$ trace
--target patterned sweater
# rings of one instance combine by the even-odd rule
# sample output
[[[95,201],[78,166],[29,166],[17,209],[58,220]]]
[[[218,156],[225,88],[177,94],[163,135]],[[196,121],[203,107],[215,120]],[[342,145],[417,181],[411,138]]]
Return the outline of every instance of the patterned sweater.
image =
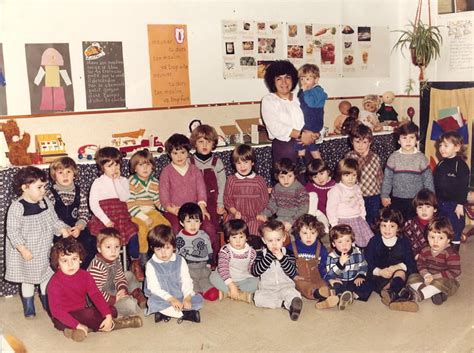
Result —
[[[182,256],[186,261],[188,263],[193,263],[204,262],[211,263],[213,258],[213,254],[210,239],[208,234],[204,231],[200,230],[194,235],[187,233],[183,228],[176,237],[176,244],[177,254]]]
[[[427,224],[423,224],[418,217],[416,217],[409,220],[405,223],[403,233],[406,238],[410,241],[412,252],[415,257],[420,253],[422,249],[429,245],[428,244],[425,233],[426,228]]]
[[[421,251],[418,259],[417,260],[417,267],[420,275],[424,276],[428,274],[432,275],[434,279],[441,278],[455,279],[459,280],[461,273],[460,255],[449,246],[439,253],[434,253],[429,246]]]
[[[251,270],[253,276],[257,277],[261,276],[274,265],[278,263],[285,275],[291,279],[295,277],[297,273],[296,262],[295,258],[292,252],[286,249],[287,248],[282,248],[283,255],[282,259],[278,260],[268,249],[264,248],[263,250],[258,252],[257,256]]]
[[[433,177],[426,156],[416,149],[414,153],[402,153],[401,149],[392,153],[388,159],[384,174],[381,192],[381,198],[389,198],[391,192],[393,197],[404,198],[414,198],[419,190],[426,188],[434,192],[434,188]]]
[[[383,177],[383,173],[379,156],[372,151],[369,151],[366,157],[360,156],[356,151],[351,151],[346,154],[346,158],[352,158],[357,160],[361,171],[361,178],[359,183],[362,193],[364,197],[370,196],[379,195],[380,193]]]
[[[92,276],[97,286],[105,299],[110,305],[114,305],[116,301],[115,293],[123,289],[127,291],[128,287],[127,281],[124,274],[121,263],[119,258],[112,262],[108,261],[101,255],[97,254],[91,262],[87,270]],[[115,273],[112,283],[108,283],[109,275]],[[110,287],[114,286],[113,290],[114,294],[110,293]]]
[[[149,217],[145,213],[157,208],[162,210],[159,192],[159,182],[153,175],[149,177],[147,181],[143,181],[135,174],[129,178],[130,197],[127,202],[128,211],[131,217],[136,217],[144,221]]]
[[[342,281],[352,281],[358,278],[366,278],[368,269],[368,265],[364,257],[359,248],[353,245],[351,252],[349,254],[349,258],[343,266],[339,261],[341,254],[339,251],[335,250],[330,253],[327,258],[326,265],[326,280],[334,279],[338,279]]]
[[[79,226],[81,225],[85,227],[90,217],[88,201],[88,195],[80,188],[80,204],[78,210],[78,214],[77,221],[75,226]],[[58,184],[55,184],[52,186],[59,195],[63,203],[67,206],[71,205],[73,203],[76,196],[76,189],[75,185],[71,185],[71,187],[64,187]],[[55,205],[55,199],[53,194],[49,189],[46,193],[46,195],[53,205]]]
[[[251,269],[256,257],[256,252],[253,248],[246,244],[245,248],[241,250],[237,250],[233,248],[230,244],[226,244],[221,248],[219,253],[218,260],[217,270],[220,276],[224,281],[226,285],[234,281],[239,281],[246,278],[251,277]],[[243,273],[237,273],[237,278],[232,278],[231,273],[232,272],[240,270],[237,268],[232,268],[232,258],[236,258],[243,261],[248,261],[247,268],[247,272]]]
[[[303,186],[299,181],[295,180],[293,184],[288,187],[285,187],[280,184],[276,184],[272,192],[267,206],[263,213],[265,216],[269,217],[276,213],[277,219],[283,222],[287,222],[292,223],[300,216],[308,212],[309,206],[309,195]]]
[[[356,184],[349,187],[341,183],[337,183],[334,188],[331,189],[328,194],[327,215],[329,222],[332,226],[337,225],[340,218],[353,218],[360,217],[365,218],[366,214],[365,206],[360,187]]]

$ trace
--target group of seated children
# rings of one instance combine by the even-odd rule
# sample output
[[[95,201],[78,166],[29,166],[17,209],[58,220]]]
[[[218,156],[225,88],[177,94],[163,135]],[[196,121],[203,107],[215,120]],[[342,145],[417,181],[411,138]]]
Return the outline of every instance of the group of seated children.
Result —
[[[322,159],[315,159],[306,166],[307,185],[299,183],[294,161],[283,159],[274,164],[276,184],[269,195],[266,181],[254,172],[255,156],[252,146],[241,144],[232,151],[232,159],[236,172],[227,178],[222,161],[213,152],[217,142],[216,130],[206,124],[197,127],[189,138],[175,133],[166,142],[165,147],[171,162],[156,179],[154,158],[149,151],[137,151],[130,160],[130,178],[121,177],[121,153],[111,146],[98,149],[96,160],[100,175],[93,183],[88,197],[74,182],[78,168],[70,158],[61,158],[51,164],[50,173],[53,184],[47,191],[47,176],[42,170],[31,166],[20,170],[15,180],[15,190],[20,197],[12,202],[7,215],[6,280],[20,284],[25,318],[35,317],[34,296],[35,285],[40,284],[42,306],[50,313],[55,327],[75,341],[82,341],[89,332],[142,326],[141,309],[148,315],[154,314],[155,322],[166,322],[173,318],[200,323],[200,310],[204,300],[212,301],[228,297],[266,308],[285,308],[294,322],[298,319],[303,307],[302,296],[316,302],[317,309],[338,307],[341,311],[355,300],[367,301],[372,291],[379,293],[383,303],[393,310],[418,311],[418,301],[431,298],[434,304],[441,304],[458,289],[461,270],[458,251],[464,220],[462,205],[467,197],[469,170],[463,159],[463,141],[457,132],[444,133],[438,141],[441,160],[433,176],[425,156],[417,150],[418,128],[411,122],[398,127],[396,135],[401,148],[391,154],[383,173],[380,159],[370,148],[373,140],[372,131],[366,125],[356,125],[349,139],[354,148],[337,165],[334,181],[330,168]],[[131,259],[131,272],[123,272],[119,254],[124,245]],[[225,244],[220,248],[219,217],[226,215],[223,229]],[[328,252],[322,240],[330,226],[329,241],[332,251]],[[197,151],[189,158],[192,146]]]

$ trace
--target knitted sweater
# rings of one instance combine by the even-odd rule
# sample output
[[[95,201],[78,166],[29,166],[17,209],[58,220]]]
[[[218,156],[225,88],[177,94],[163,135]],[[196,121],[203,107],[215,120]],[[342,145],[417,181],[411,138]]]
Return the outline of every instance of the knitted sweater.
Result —
[[[300,216],[308,212],[309,204],[309,195],[301,183],[295,180],[293,184],[288,187],[285,187],[280,184],[275,185],[272,192],[267,206],[263,213],[265,216],[269,217],[276,213],[277,219],[283,222],[287,222],[292,223]]]
[[[427,188],[434,192],[433,177],[426,156],[417,150],[413,153],[402,153],[401,149],[392,153],[388,159],[384,173],[384,177],[382,185],[381,194],[381,198],[389,198],[391,192],[393,197],[404,198],[414,198],[418,191],[423,188]]]
[[[321,241],[318,239],[311,245],[305,245],[298,236],[295,240],[296,249],[298,254],[298,258],[302,258],[306,260],[311,260],[316,258],[316,252],[317,245]],[[318,269],[322,279],[326,276],[326,265],[328,253],[326,247],[321,243],[319,257],[319,262]],[[295,254],[291,241],[287,248]]]
[[[128,210],[131,217],[136,217],[145,221],[148,217],[145,212],[156,209],[162,209],[159,196],[159,185],[158,181],[154,176],[150,176],[146,181],[141,180],[135,173],[129,179],[130,197],[127,203]]]
[[[177,254],[182,256],[188,263],[206,262],[211,263],[213,256],[211,244],[209,236],[205,231],[199,230],[196,234],[192,235],[188,234],[183,230],[181,230],[176,237],[176,244]]]
[[[420,253],[422,249],[429,245],[425,235],[425,232],[427,224],[423,225],[420,221],[418,217],[414,218],[409,220],[405,223],[403,233],[406,238],[410,241],[412,251],[414,256],[416,256]]]
[[[432,275],[434,279],[441,278],[455,279],[458,280],[461,274],[460,255],[449,246],[439,253],[434,253],[429,246],[421,251],[418,259],[417,260],[417,267],[421,276],[424,276],[428,274]]]
[[[327,215],[329,222],[332,226],[337,225],[340,218],[353,218],[360,217],[365,218],[366,213],[365,206],[360,187],[356,184],[350,187],[347,186],[341,183],[337,183],[334,188],[331,189],[328,194]]]
[[[88,197],[84,190],[80,188],[80,204],[78,209],[78,213],[77,220],[75,226],[86,226],[89,219],[90,218],[88,201]],[[77,188],[74,184],[69,187],[65,187],[58,184],[55,184],[52,186],[59,195],[63,203],[67,206],[71,205],[75,200]],[[46,195],[53,205],[55,205],[55,199],[53,193],[49,189],[46,193]]]
[[[115,294],[122,289],[128,290],[128,284],[123,271],[121,263],[119,258],[112,262],[106,260],[98,253],[91,262],[87,270],[92,276],[96,284],[106,301],[111,305],[115,305],[116,299]],[[112,283],[108,283],[110,274],[114,273],[115,275],[112,279]],[[111,286],[115,288],[111,291],[109,291]]]

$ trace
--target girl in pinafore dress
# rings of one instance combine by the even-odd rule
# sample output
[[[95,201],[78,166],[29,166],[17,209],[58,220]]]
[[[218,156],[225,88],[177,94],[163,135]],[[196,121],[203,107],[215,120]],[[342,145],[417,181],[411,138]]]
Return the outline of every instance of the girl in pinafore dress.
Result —
[[[21,294],[25,318],[33,318],[36,314],[34,304],[34,288],[36,284],[40,284],[41,300],[44,309],[48,311],[46,291],[46,287],[53,273],[49,265],[49,254],[53,240],[54,234],[61,234],[65,237],[69,236],[69,227],[58,218],[50,201],[45,196],[45,187],[48,178],[43,171],[32,166],[19,170],[15,180],[14,190],[20,197],[12,202],[8,210],[6,234],[7,240],[5,245],[6,251],[6,266],[5,279],[12,282],[21,283]]]
[[[357,160],[350,158],[345,158],[338,163],[336,173],[336,178],[338,182],[328,193],[327,209],[326,209],[329,222],[333,227],[338,224],[346,224],[350,226],[354,232],[356,245],[360,248],[365,248],[374,234],[365,219],[366,213],[364,201],[361,190],[358,184],[361,174],[360,168]]]
[[[172,318],[177,318],[179,322],[186,320],[194,322],[200,322],[200,315],[199,310],[203,304],[203,297],[193,291],[193,284],[186,261],[181,256],[176,254],[176,239],[170,227],[165,225],[158,225],[149,232],[148,241],[150,248],[154,253],[151,259],[147,262],[146,269],[145,294],[148,298],[148,307],[145,312],[146,315],[154,314],[154,319],[156,323],[162,321],[167,322]]]
[[[95,157],[97,166],[101,175],[94,181],[91,187],[89,197],[89,203],[93,215],[88,225],[91,234],[95,236],[105,227],[113,227],[119,231],[122,238],[122,244],[127,245],[128,252],[132,260],[131,266],[131,270],[139,282],[144,280],[144,274],[140,264],[139,255],[138,230],[136,225],[131,221],[126,202],[130,198],[129,185],[128,179],[120,175],[120,169],[122,156],[119,150],[113,147],[105,147],[98,150]]]

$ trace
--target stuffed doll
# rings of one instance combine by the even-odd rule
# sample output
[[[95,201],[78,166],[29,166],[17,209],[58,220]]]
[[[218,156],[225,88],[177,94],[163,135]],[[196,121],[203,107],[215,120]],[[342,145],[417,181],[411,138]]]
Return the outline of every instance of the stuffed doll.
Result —
[[[364,108],[360,111],[359,118],[360,122],[369,127],[372,131],[376,132],[382,130],[382,126],[379,121],[376,113],[379,107],[379,97],[376,95],[366,95],[363,100],[362,104]]]
[[[394,93],[390,91],[388,91],[382,94],[382,103],[377,113],[379,116],[379,120],[382,122],[389,121],[398,121],[398,117],[397,119],[398,114],[395,110],[392,105],[393,100],[394,101],[395,97]]]
[[[9,120],[4,123],[0,123],[0,131],[3,131],[7,145],[9,150],[8,154],[8,158],[12,165],[30,165],[35,161],[36,157],[36,153],[26,153],[30,143],[30,136],[28,133],[24,133],[22,137],[20,137],[20,130],[15,120]]]
[[[349,115],[349,110],[351,107],[351,103],[348,101],[344,100],[340,102],[338,107],[341,114],[340,115],[336,117],[334,124],[334,132],[337,134],[341,134],[342,128],[342,126],[344,122]]]
[[[342,125],[341,130],[341,134],[344,135],[350,135],[350,134],[355,127],[361,123],[359,119],[359,108],[356,106],[352,106],[348,111],[349,116],[347,117]]]

